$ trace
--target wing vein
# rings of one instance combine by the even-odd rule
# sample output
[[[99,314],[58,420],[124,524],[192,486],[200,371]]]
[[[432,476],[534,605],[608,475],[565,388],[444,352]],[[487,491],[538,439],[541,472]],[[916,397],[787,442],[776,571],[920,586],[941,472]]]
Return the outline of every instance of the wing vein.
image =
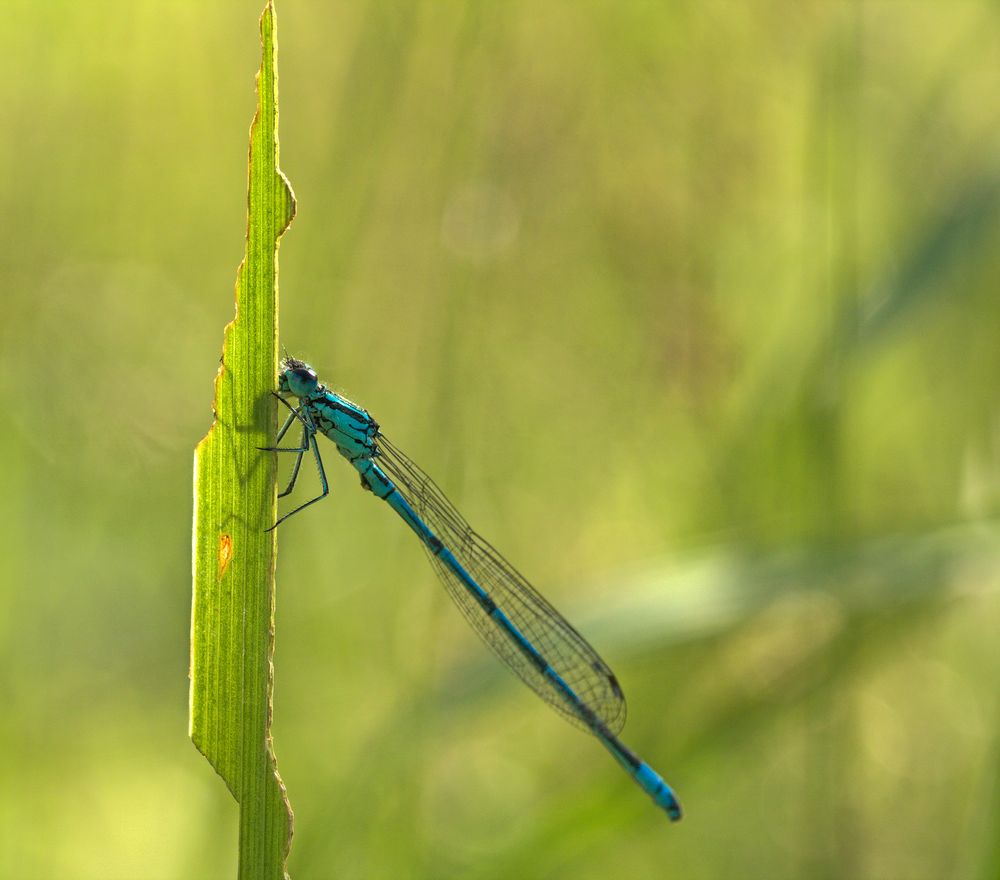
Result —
[[[377,461],[411,505],[497,605],[593,713],[614,733],[620,732],[625,722],[625,698],[611,669],[581,634],[487,541],[474,530],[431,478],[381,434],[377,435]],[[484,611],[459,578],[447,565],[428,551],[432,565],[449,594],[473,628],[509,668],[559,712],[579,726],[590,728],[591,722],[525,656],[504,629]]]

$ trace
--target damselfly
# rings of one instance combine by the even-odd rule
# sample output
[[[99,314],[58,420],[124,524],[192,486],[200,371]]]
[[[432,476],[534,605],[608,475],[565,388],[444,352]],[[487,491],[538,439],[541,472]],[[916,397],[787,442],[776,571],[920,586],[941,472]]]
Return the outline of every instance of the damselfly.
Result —
[[[681,807],[672,789],[660,776],[617,738],[625,719],[625,699],[615,675],[587,641],[486,541],[478,535],[430,478],[387,439],[368,412],[320,383],[314,370],[304,362],[287,356],[282,363],[277,397],[291,411],[268,451],[295,453],[296,457],[289,482],[279,497],[287,496],[295,486],[304,454],[313,452],[323,489],[320,494],[281,517],[272,528],[328,495],[329,488],[315,435],[323,433],[360,474],[362,486],[386,502],[418,536],[446,590],[480,636],[521,679],[556,710],[597,737],[644,791],[675,821],[682,817]],[[281,440],[295,422],[302,426],[301,441],[297,447],[280,447]],[[296,397],[298,406],[289,403],[282,394]]]

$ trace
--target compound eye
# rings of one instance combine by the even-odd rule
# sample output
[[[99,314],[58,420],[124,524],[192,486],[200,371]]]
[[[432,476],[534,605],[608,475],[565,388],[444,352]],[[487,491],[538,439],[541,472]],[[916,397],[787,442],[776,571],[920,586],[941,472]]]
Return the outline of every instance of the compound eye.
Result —
[[[309,366],[301,366],[293,368],[288,375],[288,383],[293,393],[300,396],[311,393],[318,387],[318,379],[316,373]]]

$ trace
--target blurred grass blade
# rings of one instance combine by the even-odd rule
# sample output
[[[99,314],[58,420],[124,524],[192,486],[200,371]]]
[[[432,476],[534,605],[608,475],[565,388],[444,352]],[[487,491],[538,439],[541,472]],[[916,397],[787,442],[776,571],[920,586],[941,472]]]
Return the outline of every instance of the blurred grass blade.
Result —
[[[974,178],[925,225],[916,241],[895,269],[868,293],[866,314],[860,316],[851,313],[842,322],[842,332],[848,340],[855,336],[854,327],[859,326],[857,344],[867,347],[889,335],[922,304],[936,295],[954,299],[967,291],[963,284],[943,284],[948,272],[962,264],[962,257],[974,253],[988,243],[990,236],[994,234],[1000,213],[1000,180],[994,171]]]
[[[269,445],[274,435],[276,404],[268,392],[273,388],[277,357],[277,241],[294,216],[295,204],[291,189],[278,167],[276,29],[273,5],[269,3],[261,16],[262,62],[257,79],[258,107],[250,131],[247,244],[236,285],[236,318],[225,329],[222,363],[215,382],[215,422],[195,452],[194,586],[192,626],[190,733],[195,744],[226,782],[240,806],[239,874],[240,878],[282,878],[291,836],[291,813],[271,749],[270,730],[273,644],[275,533],[264,533],[275,517],[275,461],[257,448]]]

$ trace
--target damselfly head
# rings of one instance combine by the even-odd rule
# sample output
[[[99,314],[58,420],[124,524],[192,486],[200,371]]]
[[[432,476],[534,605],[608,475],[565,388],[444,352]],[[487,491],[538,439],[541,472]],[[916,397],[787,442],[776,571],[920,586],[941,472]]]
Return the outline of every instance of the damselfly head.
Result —
[[[307,396],[315,391],[319,385],[317,375],[311,366],[300,360],[286,356],[281,363],[281,372],[279,378],[279,390],[283,393],[290,393],[298,397]]]

